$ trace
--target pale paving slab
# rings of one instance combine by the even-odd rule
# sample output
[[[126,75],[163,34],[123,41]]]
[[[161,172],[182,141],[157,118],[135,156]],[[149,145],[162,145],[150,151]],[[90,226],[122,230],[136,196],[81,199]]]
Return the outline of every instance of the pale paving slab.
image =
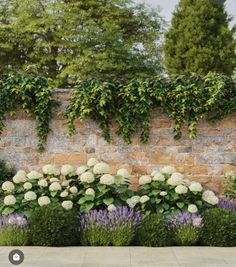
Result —
[[[8,262],[8,255],[11,250],[16,249],[22,250],[25,255],[25,261],[19,266],[22,267],[236,267],[236,248],[201,247],[162,247],[158,248],[136,247],[67,247],[63,248],[47,247],[0,247],[0,267],[11,267],[15,266]]]

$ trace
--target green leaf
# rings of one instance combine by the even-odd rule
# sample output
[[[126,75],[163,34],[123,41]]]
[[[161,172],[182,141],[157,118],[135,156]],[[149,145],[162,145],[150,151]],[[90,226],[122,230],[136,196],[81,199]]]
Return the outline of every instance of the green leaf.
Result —
[[[88,211],[92,209],[94,205],[94,203],[85,203],[85,211]]]
[[[4,208],[5,209],[1,212],[3,213],[1,214],[5,216],[10,214],[14,212],[16,210],[12,207],[8,207]]]
[[[176,204],[178,208],[182,209],[183,208],[185,204],[182,202],[177,202]]]
[[[57,195],[57,191],[52,191],[54,192],[50,192],[50,194],[53,198],[54,197]]]
[[[107,206],[112,204],[114,200],[113,198],[105,198],[107,199],[103,199],[103,203],[107,205]]]

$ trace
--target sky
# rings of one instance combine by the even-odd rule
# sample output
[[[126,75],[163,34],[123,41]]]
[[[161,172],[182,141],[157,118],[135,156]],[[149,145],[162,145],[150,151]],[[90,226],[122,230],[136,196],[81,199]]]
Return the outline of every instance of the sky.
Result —
[[[172,13],[176,5],[179,1],[180,0],[134,0],[137,2],[144,2],[148,4],[153,7],[155,7],[159,6],[161,9],[161,15],[168,21],[170,21],[172,16]],[[234,17],[233,21],[230,24],[231,28],[235,23],[236,25],[236,0],[227,0],[226,3],[226,9],[228,13]]]

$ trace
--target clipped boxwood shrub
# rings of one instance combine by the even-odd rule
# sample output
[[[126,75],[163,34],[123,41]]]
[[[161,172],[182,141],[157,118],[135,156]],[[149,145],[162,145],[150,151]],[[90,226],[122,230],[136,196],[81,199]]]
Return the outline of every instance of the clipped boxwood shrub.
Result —
[[[236,214],[229,211],[229,210],[224,209],[220,209],[214,208],[216,209],[211,209],[206,211],[203,215],[203,220],[202,239],[202,243],[203,245],[214,246],[236,246]]]
[[[148,216],[142,221],[137,229],[136,234],[135,240],[137,245],[146,246],[158,247],[162,246],[166,246],[170,244],[170,240],[168,235],[168,231],[166,227],[165,221],[165,217],[163,215],[159,214],[152,214]]]
[[[67,211],[58,204],[49,204],[51,205],[46,205],[36,209],[32,212],[29,225],[30,231],[31,241],[33,245],[40,246],[65,246],[76,245],[78,238],[78,220],[77,211],[73,209]]]

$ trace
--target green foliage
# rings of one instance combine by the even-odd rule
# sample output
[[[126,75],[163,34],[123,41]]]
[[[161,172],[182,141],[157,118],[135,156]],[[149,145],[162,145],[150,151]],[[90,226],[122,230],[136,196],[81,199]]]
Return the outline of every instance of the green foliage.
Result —
[[[214,209],[208,210],[204,213],[203,218],[202,241],[203,246],[204,245],[213,246],[236,246],[236,214],[229,211],[225,209],[219,209]]]
[[[223,182],[224,191],[224,195],[229,199],[232,200],[236,200],[236,173],[232,172],[232,173],[227,174],[224,179]]]
[[[150,246],[154,247],[165,246],[169,245],[169,242],[168,231],[165,225],[165,217],[161,215],[153,214],[152,214],[148,216],[142,221],[137,229],[136,234],[136,238],[135,238],[138,245],[145,246]]]
[[[27,244],[28,240],[27,232],[23,229],[14,229],[10,227],[9,227],[5,229],[0,231],[0,246],[23,246]]]
[[[200,232],[199,228],[195,227],[191,225],[187,225],[177,229],[174,233],[174,235],[175,243],[180,246],[190,246],[195,245],[198,243],[200,236]]]
[[[0,160],[0,185],[5,181],[9,180],[13,177],[14,173],[12,167],[8,164],[6,164],[4,160]]]
[[[161,52],[158,43],[162,34],[162,20],[157,12],[142,4],[137,4],[130,0],[75,0],[57,0],[53,1],[47,0],[17,0],[5,1],[1,0],[0,9],[0,44],[1,52],[0,63],[2,67],[10,65],[15,68],[20,68],[25,64],[37,64],[41,73],[54,79],[58,85],[73,84],[77,79],[104,78],[121,78],[130,79],[134,75],[140,77],[155,75],[161,72]]]
[[[188,76],[174,76],[168,79],[158,77],[151,79],[135,79],[127,83],[115,81],[110,81],[92,80],[80,83],[73,89],[73,96],[65,114],[69,127],[69,134],[72,135],[75,131],[74,123],[75,119],[85,119],[90,117],[102,128],[105,139],[110,143],[109,127],[114,119],[119,125],[118,134],[123,137],[126,143],[130,143],[132,135],[136,133],[141,127],[141,141],[144,143],[148,141],[150,126],[150,113],[155,108],[159,108],[175,121],[174,137],[178,139],[182,135],[181,130],[184,124],[187,123],[190,137],[195,139],[198,121],[206,117],[211,122],[215,122],[222,119],[235,110],[236,106],[236,90],[235,84],[230,77],[223,75],[214,73],[210,73],[206,76],[202,76],[195,74]]]
[[[229,17],[225,10],[225,0],[223,0],[218,3],[214,1],[204,0],[181,0],[177,6],[174,12],[170,28],[166,34],[164,49],[165,57],[165,64],[169,74],[183,74],[188,75],[192,73],[192,72],[205,75],[210,71],[214,71],[228,75],[231,75],[236,65],[236,56],[235,49],[236,43],[233,37],[234,30],[229,30]]]
[[[0,133],[2,133],[4,127],[4,123],[7,114],[14,115],[19,107],[27,114],[35,120],[36,120],[36,130],[39,138],[38,145],[39,150],[42,151],[44,148],[49,131],[49,123],[52,116],[52,108],[56,106],[56,102],[53,98],[52,93],[52,89],[49,85],[48,80],[33,73],[28,69],[29,73],[21,72],[15,72],[10,70],[0,76]]]
[[[52,204],[38,208],[31,214],[29,226],[31,239],[33,245],[40,246],[68,246],[75,245],[77,241],[78,237],[78,218],[76,210],[70,210],[66,211],[60,206],[56,204]]]

